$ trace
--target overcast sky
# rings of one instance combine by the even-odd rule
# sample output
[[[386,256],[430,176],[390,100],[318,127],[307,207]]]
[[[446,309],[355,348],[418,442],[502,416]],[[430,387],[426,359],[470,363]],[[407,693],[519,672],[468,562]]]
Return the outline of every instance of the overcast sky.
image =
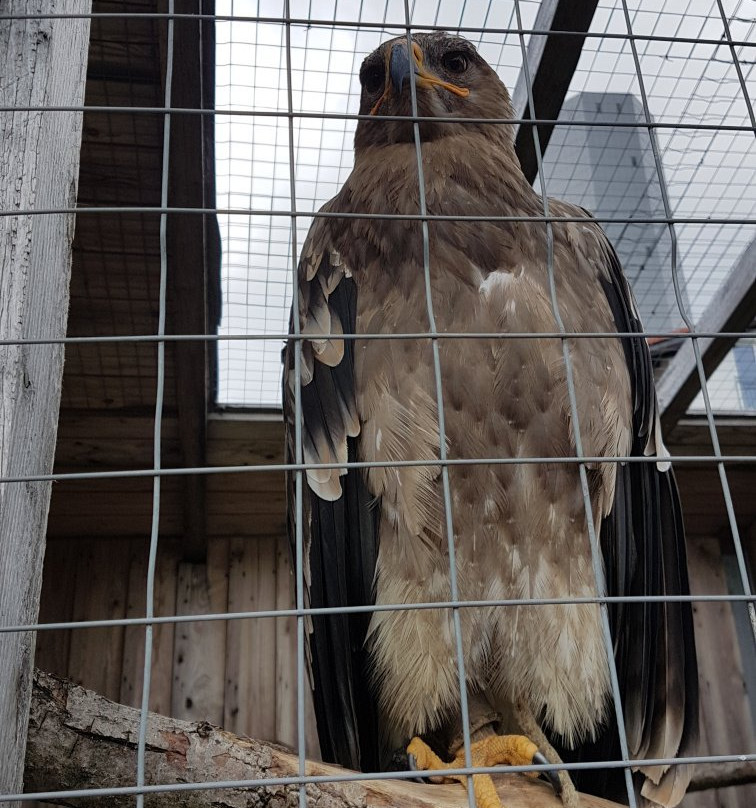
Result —
[[[291,211],[288,118],[232,115],[216,118],[218,206],[243,212],[219,217],[223,241],[223,334],[278,334],[286,332],[291,295],[292,270],[290,217],[249,215],[250,210]],[[356,114],[360,87],[356,76],[361,60],[383,40],[402,32],[404,1],[291,0],[291,17],[315,21],[376,22],[386,27],[374,29],[331,25],[291,25],[292,96],[294,112]],[[756,217],[756,150],[753,132],[662,128],[657,130],[673,212],[676,216]],[[748,110],[728,46],[638,41],[642,73],[653,119],[661,123],[749,125]],[[288,99],[284,24],[244,21],[243,16],[283,17],[282,0],[216,0],[216,13],[238,18],[217,24],[217,108],[234,111],[287,112]],[[296,209],[304,214],[317,209],[336,193],[351,169],[354,120],[294,119]],[[749,242],[756,236],[754,225],[676,225],[680,260],[694,317],[698,317]],[[280,406],[280,340],[219,342],[219,404]],[[721,39],[723,26],[715,0],[630,0],[633,34]],[[568,95],[584,91],[640,94],[629,42],[621,39],[588,38]],[[516,27],[513,2],[443,0],[412,3],[412,25],[475,26],[483,29]],[[510,88],[514,88],[522,64],[519,36],[482,32],[467,35]],[[733,39],[756,43],[756,0],[724,0]],[[599,3],[591,31],[627,34],[620,0]],[[731,362],[711,382],[720,407],[734,408],[741,401]],[[736,49],[750,97],[754,98],[756,47]],[[539,3],[520,2],[524,28],[533,26]],[[305,214],[297,219],[297,244],[300,248],[311,220]]]

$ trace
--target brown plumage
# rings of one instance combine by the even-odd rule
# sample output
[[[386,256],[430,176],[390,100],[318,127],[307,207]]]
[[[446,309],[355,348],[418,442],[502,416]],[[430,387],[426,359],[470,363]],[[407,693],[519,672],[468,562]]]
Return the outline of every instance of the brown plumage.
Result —
[[[340,335],[427,332],[422,226],[418,220],[317,217],[301,253],[297,310],[302,333],[301,384],[303,460],[311,464],[439,459],[440,441],[431,340],[343,340]],[[420,210],[413,123],[381,119],[411,112],[408,66],[414,66],[420,116],[459,118],[458,122],[421,122],[422,164],[428,214],[501,217],[543,215],[543,203],[519,171],[511,125],[463,120],[514,117],[506,88],[469,42],[456,36],[417,33],[409,55],[404,38],[385,43],[363,62],[361,113],[375,116],[357,125],[354,170],[337,196],[322,208],[331,213],[416,215]],[[594,463],[587,468],[595,530],[600,533],[609,595],[687,594],[684,542],[676,487],[661,444],[650,360],[644,339],[578,338],[569,341],[583,449],[587,456],[656,455],[659,463]],[[416,733],[451,739],[459,723],[459,691],[451,614],[447,609],[315,617],[310,644],[319,734],[324,758],[372,771]],[[447,601],[451,597],[440,466],[420,466],[307,470],[303,515],[306,598],[313,607]],[[467,678],[475,715],[494,710],[509,730],[513,703],[525,703],[567,759],[616,759],[620,754],[597,604],[465,608],[460,611]],[[449,472],[460,597],[465,600],[596,595],[578,466],[573,463],[451,465]],[[439,340],[447,450],[450,458],[569,457],[576,453],[561,341],[555,338]],[[439,332],[557,332],[551,303],[544,222],[430,221],[428,225],[432,304]],[[671,757],[691,751],[697,724],[696,664],[689,604],[611,605],[610,616],[631,755],[636,758]],[[579,208],[549,199],[549,214],[584,219],[553,224],[553,265],[559,311],[567,332],[642,331],[630,291],[602,229]],[[684,767],[643,768],[636,778],[644,796],[664,806],[678,803],[689,779]],[[284,390],[290,460],[294,458],[294,345],[287,348]],[[620,769],[592,772],[579,786],[622,799]]]

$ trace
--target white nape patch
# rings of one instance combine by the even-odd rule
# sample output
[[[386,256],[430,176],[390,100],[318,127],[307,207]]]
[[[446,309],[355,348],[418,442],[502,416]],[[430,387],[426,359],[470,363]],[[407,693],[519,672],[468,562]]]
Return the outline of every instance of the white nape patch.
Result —
[[[376,444],[376,451],[380,451],[382,440],[382,432],[380,428],[378,428],[376,434],[375,442]]]
[[[481,282],[479,286],[479,293],[485,297],[488,297],[498,289],[502,290],[508,286],[512,281],[513,277],[512,273],[506,270],[497,270],[492,272],[485,278]]]

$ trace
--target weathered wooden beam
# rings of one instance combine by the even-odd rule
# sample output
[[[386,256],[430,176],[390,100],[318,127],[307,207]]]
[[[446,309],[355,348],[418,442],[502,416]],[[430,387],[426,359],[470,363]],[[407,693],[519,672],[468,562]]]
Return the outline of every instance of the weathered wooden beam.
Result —
[[[217,321],[211,310],[210,287],[219,282],[220,252],[215,217],[173,214],[168,218],[168,276],[169,330],[174,333],[201,334],[216,331]],[[203,208],[214,205],[214,120],[209,116],[172,114],[171,122],[169,205],[184,208]],[[205,466],[207,408],[210,388],[209,353],[214,347],[198,341],[176,343],[175,348],[176,379],[179,437],[185,467]],[[172,107],[197,109],[212,108],[214,101],[214,28],[211,21],[203,19],[177,18],[173,24],[174,43]],[[185,557],[188,562],[204,562],[207,550],[206,507],[206,481],[203,475],[183,477]],[[215,4],[206,0],[177,0],[175,11],[184,14],[213,14]]]
[[[702,414],[680,418],[675,426],[665,437],[665,444],[672,455],[688,455],[713,456],[711,436],[707,418]],[[756,419],[743,414],[743,416],[717,416],[714,421],[722,453],[726,455],[756,455]]]
[[[40,19],[0,19],[0,50],[3,66],[0,96],[1,107],[77,106],[83,104],[89,19],[52,19],[42,14],[73,12],[89,13],[89,0],[12,0],[3,4],[3,14],[40,15]],[[0,339],[65,336],[74,220],[73,214],[21,215],[0,216]],[[0,209],[5,211],[70,208],[75,205],[82,123],[81,112],[49,113],[22,110],[0,113]],[[59,345],[10,345],[0,345],[0,478],[51,473],[52,469],[63,366],[63,348]],[[0,621],[6,625],[35,623],[38,612],[50,487],[49,483],[0,483]],[[0,634],[0,794],[20,790],[31,690],[34,635],[29,632]]]
[[[44,792],[52,790],[133,787],[140,711],[111,701],[64,680],[37,671],[31,719],[26,769],[27,792]],[[253,780],[298,776],[298,756],[282,747],[234,735],[205,722],[193,723],[150,713],[147,730],[146,779],[148,784]],[[459,785],[426,785],[401,781],[377,780],[356,782],[320,782],[307,785],[308,804],[332,808],[462,808],[467,805],[467,791]],[[297,808],[300,793],[297,785],[262,785],[254,787],[153,793],[147,798],[153,808],[201,808],[265,806]],[[545,783],[518,774],[497,777],[497,790],[508,808],[563,808],[560,800]],[[65,805],[93,808],[132,808],[135,797],[124,795],[65,798]],[[349,772],[335,766],[307,761],[307,775],[343,775]],[[581,799],[582,808],[617,808],[615,803],[585,795]]]
[[[729,276],[709,304],[696,327],[700,332],[743,332],[752,324],[756,315],[756,239],[743,252]],[[662,426],[667,434],[684,415],[700,389],[700,379],[695,360],[692,340],[688,339],[669,363],[657,386]],[[736,342],[735,338],[715,337],[698,339],[705,374],[708,379]]]
[[[525,71],[521,69],[512,97],[516,118],[557,120],[581,53],[585,37],[574,34],[553,33],[548,35],[532,35],[527,47],[527,63],[531,81],[535,114],[530,107]],[[533,29],[539,30],[561,31],[583,33],[588,31],[597,5],[597,0],[542,0]],[[518,127],[515,140],[515,148],[524,174],[531,184],[537,176],[537,163],[532,124],[523,124]],[[541,152],[545,152],[554,128],[554,124],[538,124],[537,128]]]
[[[716,763],[700,764],[696,766],[694,775],[688,789],[688,793],[700,792],[714,789],[748,785],[756,783],[756,763],[750,762],[734,762],[732,763]]]

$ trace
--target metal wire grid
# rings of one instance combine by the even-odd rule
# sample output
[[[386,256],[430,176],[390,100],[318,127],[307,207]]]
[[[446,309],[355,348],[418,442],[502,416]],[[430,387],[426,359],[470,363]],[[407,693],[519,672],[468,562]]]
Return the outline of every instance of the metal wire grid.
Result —
[[[318,4],[317,15],[357,21],[355,26],[292,28],[292,100],[296,110],[314,113],[336,113],[357,108],[360,91],[356,77],[361,59],[389,35],[402,32],[403,4],[395,1],[379,5],[343,1]],[[268,229],[263,222],[257,222],[252,247],[233,244],[225,256],[224,308],[230,315],[221,326],[222,333],[238,333],[238,328],[248,331],[286,329],[292,277],[288,271],[290,233],[281,222]],[[351,141],[356,121],[312,118],[295,121],[297,192],[303,208],[315,209],[336,193],[352,167]],[[284,52],[273,43],[282,36],[276,24],[237,23],[223,26],[219,35],[220,54],[246,41],[262,42],[241,55],[247,69],[246,78],[237,79],[237,61],[219,56],[219,85],[226,85],[227,97],[245,97],[258,108],[282,109]],[[256,349],[242,344],[220,348],[219,402],[225,405],[280,406],[279,345],[267,342]],[[463,23],[482,27],[470,35],[491,62],[506,70],[506,78],[513,82],[520,62],[519,45],[511,37],[487,37],[483,28],[492,15],[492,4],[441,3],[437,4],[413,4],[413,24],[457,27]],[[244,126],[253,139],[256,127],[271,136],[275,129],[281,156],[277,161],[271,144],[261,135],[262,162],[253,182],[267,190],[269,173],[279,172],[279,184],[273,177],[273,196],[266,201],[273,207],[289,207],[285,140],[286,128],[280,120],[277,125],[265,121]],[[229,142],[232,149],[238,141],[230,125],[218,118],[217,143]],[[219,159],[219,170],[230,187],[234,184],[235,161]],[[243,216],[220,222],[230,231],[241,230],[249,217]],[[292,4],[293,16],[312,16],[310,5],[300,1]],[[311,222],[307,216],[298,218],[298,238],[301,243]],[[241,283],[248,290],[237,306],[233,291]],[[529,21],[536,19],[537,3],[527,3]],[[241,385],[237,368],[246,366],[248,384]],[[263,286],[268,294],[249,305],[247,299],[255,296]],[[515,12],[512,6],[504,23],[512,27]],[[254,207],[257,196],[241,201]],[[226,9],[232,11],[241,7],[229,1]],[[262,50],[265,58],[255,58],[254,49]],[[387,28],[360,27],[370,22]],[[258,7],[262,15],[274,5]],[[234,64],[233,75],[225,63]],[[250,182],[246,174],[241,182]]]
[[[720,415],[727,414],[732,415],[756,410],[756,379],[754,375],[756,342],[753,338],[739,339],[733,349],[724,359],[722,363],[706,382],[713,409]],[[690,412],[698,414],[706,411],[703,393],[699,393],[690,406]]]
[[[187,617],[155,618],[153,613],[152,594],[154,582],[155,558],[158,541],[157,525],[160,508],[160,479],[167,474],[195,473],[199,472],[210,473],[236,471],[253,472],[257,470],[270,470],[276,466],[258,466],[241,469],[189,469],[161,470],[160,455],[160,430],[162,418],[163,386],[165,375],[165,344],[170,341],[164,337],[166,262],[165,227],[167,204],[167,180],[169,168],[170,124],[171,61],[169,57],[165,86],[166,97],[165,101],[161,203],[160,208],[161,238],[160,322],[156,336],[144,338],[132,337],[114,338],[125,342],[156,341],[158,345],[158,384],[155,413],[155,447],[154,468],[135,472],[119,472],[92,474],[48,475],[20,478],[3,478],[0,482],[7,484],[20,481],[58,479],[80,479],[88,477],[125,476],[150,476],[154,478],[153,510],[153,523],[150,545],[150,557],[148,569],[148,598],[145,618],[107,621],[89,621],[82,623],[69,622],[56,624],[2,627],[2,631],[37,630],[48,630],[54,628],[76,628],[90,626],[145,625],[145,660],[139,746],[137,783],[134,787],[45,793],[23,795],[19,794],[3,795],[2,799],[13,801],[32,798],[43,799],[112,794],[136,794],[139,806],[145,794],[160,791],[170,791],[262,785],[291,784],[300,786],[300,803],[306,805],[305,783],[344,780],[378,779],[411,776],[411,773],[346,775],[339,777],[305,777],[304,718],[304,619],[308,612],[326,613],[345,610],[312,610],[305,608],[302,593],[302,551],[301,518],[297,520],[297,546],[296,573],[299,584],[296,609],[271,612],[246,612],[234,614],[216,614]],[[286,614],[295,615],[297,619],[298,651],[298,711],[300,772],[298,777],[272,778],[257,781],[144,786],[144,730],[146,726],[149,689],[151,638],[152,625],[159,623],[204,620],[223,620],[247,617],[261,617]],[[523,462],[569,462],[578,463],[581,473],[584,497],[589,526],[594,522],[590,517],[590,503],[584,469],[587,462],[598,459],[606,462],[607,458],[592,458],[584,456],[580,447],[579,426],[577,429],[577,456],[569,458],[495,458],[480,460],[450,460],[445,457],[445,436],[443,428],[443,404],[437,346],[437,340],[453,336],[437,333],[433,324],[432,304],[428,293],[427,298],[430,327],[428,334],[416,336],[431,336],[435,347],[434,360],[436,371],[436,390],[440,420],[440,441],[441,465],[444,484],[444,502],[448,537],[453,535],[453,519],[448,480],[448,467],[454,463]],[[679,600],[747,602],[751,610],[751,619],[753,623],[753,597],[750,591],[731,500],[723,460],[729,459],[753,462],[756,458],[750,457],[724,458],[719,450],[713,416],[699,355],[696,355],[701,376],[705,407],[728,511],[743,592],[743,596],[699,596],[673,599]],[[291,10],[287,5],[281,22],[284,28],[286,49],[286,73],[289,80],[286,100],[288,132],[289,188],[290,196],[288,209],[279,212],[291,219],[291,256],[290,273],[296,278],[297,227],[300,216],[297,211],[297,192],[294,167],[295,121],[292,84],[292,35]],[[398,604],[379,608],[386,609],[448,608],[454,612],[460,680],[460,695],[465,727],[466,767],[460,769],[458,773],[470,773],[469,744],[469,729],[466,711],[463,662],[461,655],[461,639],[458,615],[460,608],[473,608],[484,604],[460,601],[453,582],[451,599],[448,603]],[[676,264],[675,231],[677,218],[671,208],[662,183],[664,216],[653,218],[668,225],[671,242],[671,256],[676,298],[682,317],[687,321],[693,333],[693,325],[686,311],[685,302]],[[634,36],[633,23],[627,3],[623,0],[622,9],[627,27],[625,36],[630,44],[642,98],[646,126],[650,131],[653,125],[643,82],[643,74]],[[422,165],[420,158],[419,127],[415,125],[421,200],[418,218],[423,222],[424,244],[424,269],[427,286],[430,281],[427,236],[427,218],[423,200]],[[303,478],[302,471],[301,440],[297,439],[297,462],[284,467],[295,471],[298,514],[301,516]],[[684,760],[692,763],[712,761],[739,760],[755,760],[756,754],[708,756],[691,757]],[[522,15],[516,0],[514,9],[516,16],[516,34],[524,58],[527,29],[524,25]],[[549,270],[552,282],[552,301],[555,315],[560,327],[558,332],[551,336],[562,338],[562,344],[567,345],[558,312],[558,304],[553,286],[553,269],[549,260]],[[485,601],[485,604],[518,605],[524,603],[563,603],[564,599],[538,599],[532,600]],[[594,563],[599,593],[603,592],[600,558],[595,535],[591,535],[594,552]],[[577,418],[574,384],[571,380],[569,356],[565,348],[565,363],[567,368],[573,417]],[[740,81],[751,122],[752,131],[756,133],[751,103],[748,97],[742,73],[738,70]],[[409,5],[405,2],[404,10],[405,18],[404,30],[409,33],[416,26]],[[172,0],[170,1],[167,19],[169,53],[173,45]],[[608,767],[621,766],[629,773],[627,749],[625,744],[622,761],[609,761],[601,764]],[[600,603],[605,613],[606,603],[617,601],[629,601],[633,598],[608,598],[601,595],[586,601]],[[295,320],[296,360],[295,373],[299,373],[301,343],[297,324]],[[548,204],[544,193],[544,220],[549,244],[552,219],[549,215]],[[620,725],[622,721],[621,706],[615,676],[613,680],[615,704]],[[726,15],[721,3],[717,2],[727,39],[731,38]],[[85,339],[47,340],[41,338],[25,341],[30,342],[61,341],[73,344],[89,341]],[[662,162],[658,148],[652,148],[656,170],[661,174]],[[611,639],[605,622],[605,637],[609,659],[613,659]],[[453,580],[455,575],[454,546],[450,538],[449,550]],[[301,429],[301,402],[297,385],[297,428]],[[614,458],[614,462],[649,462],[642,458]],[[590,768],[597,764],[568,764],[567,769]],[[539,770],[544,767],[533,766],[529,767],[514,767],[511,771]],[[634,806],[634,798],[628,777],[628,796],[630,804]],[[360,608],[356,607],[347,611],[375,611],[378,607]],[[372,464],[350,463],[345,466],[352,468],[361,468]],[[533,130],[539,163],[541,156],[537,141],[537,130]],[[495,335],[504,338],[518,338],[526,335]],[[271,338],[264,335],[250,335],[262,341]],[[691,461],[695,458],[674,458],[675,462]],[[407,465],[423,464],[416,461],[406,461]],[[735,47],[730,47],[736,65]],[[414,84],[413,79],[412,90],[415,111]],[[465,338],[476,335],[467,335],[454,335]],[[398,466],[402,463],[392,463],[385,465]],[[541,184],[546,182],[541,172]],[[390,335],[394,338],[402,338],[402,335]],[[693,338],[693,344],[697,347],[697,340]],[[469,797],[472,805],[472,795],[469,791]],[[647,761],[665,763],[670,761]]]
[[[124,214],[107,218],[89,217],[79,221],[74,238],[74,262],[84,270],[72,274],[71,298],[87,312],[72,320],[69,335],[80,335],[75,329],[76,320],[87,322],[88,330],[83,335],[99,331],[128,336],[146,329],[153,332],[157,329],[158,313],[146,324],[141,306],[144,293],[156,300],[160,258],[158,217],[129,212],[129,207],[160,204],[160,148],[151,148],[152,135],[163,127],[160,117],[123,113],[114,127],[114,116],[104,111],[87,113],[83,137],[78,206],[100,206],[108,202],[125,206]],[[104,19],[96,16],[92,20],[85,105],[102,104],[107,107],[134,107],[164,103],[160,82],[156,20],[123,15]],[[150,406],[154,401],[156,368],[153,348],[123,341],[109,345],[98,343],[69,345],[66,352],[67,381],[62,392],[61,407],[84,408],[113,403],[108,406]],[[123,154],[123,141],[129,141],[131,159],[128,171],[113,172]],[[85,268],[105,265],[109,271],[99,271],[95,282]],[[125,279],[123,288],[115,288],[114,273]],[[125,72],[131,81],[117,81]],[[169,385],[169,407],[173,403]],[[121,266],[129,271],[117,273]],[[128,367],[131,376],[123,376]]]
[[[649,37],[638,42],[642,70],[647,77],[649,102],[657,127],[652,132],[660,142],[666,178],[678,224],[681,266],[694,320],[753,236],[747,227],[733,227],[736,215],[753,216],[756,211],[756,155],[743,96],[730,55],[726,53],[718,10],[706,0],[688,0],[685,5],[668,1],[658,10],[634,3],[634,36]],[[339,108],[355,110],[359,91],[356,75],[360,60],[384,37],[398,33],[401,14],[391,2],[374,6],[342,1],[317,5],[317,15],[338,17],[342,24],[292,29],[294,103],[298,112],[327,116]],[[648,227],[622,225],[620,213],[638,216],[639,210],[609,198],[627,190],[628,175],[606,176],[603,193],[581,198],[579,181],[600,166],[606,171],[631,161],[631,149],[622,147],[619,127],[606,138],[609,153],[569,162],[559,160],[560,138],[572,137],[581,127],[558,125],[545,156],[546,163],[575,167],[561,184],[549,178],[550,193],[582,204],[599,216],[605,210],[613,240],[632,279],[647,329],[672,329],[681,325],[668,273],[660,270],[669,264],[669,237],[662,223],[652,230],[659,233],[641,283],[633,269],[640,263],[632,231],[642,231],[649,245]],[[289,238],[281,219],[272,229],[256,218],[254,239],[250,245],[232,243],[225,256],[225,312],[222,333],[286,329],[290,276],[284,267]],[[585,120],[594,141],[603,136],[598,124],[621,123],[638,141],[636,156],[654,188],[656,181],[647,128],[631,126],[642,122],[636,74],[619,1],[598,7],[571,85],[570,93],[613,93],[637,99],[622,120],[611,106],[600,115],[566,109],[559,116],[569,123]],[[273,23],[248,22],[222,23],[219,35],[219,80],[227,101],[283,110],[283,49],[276,43],[282,35]],[[315,209],[336,193],[351,168],[351,136],[356,122],[321,118],[297,119],[295,127],[297,186],[302,208]],[[513,88],[522,64],[512,5],[494,11],[491,3],[468,4],[459,1],[413,7],[413,25],[492,26],[467,33],[509,86]],[[277,345],[272,344],[221,348],[219,401],[227,405],[279,406]],[[285,127],[278,123],[279,159],[272,145],[261,142],[268,156],[252,165],[253,183],[267,189],[268,174],[280,172],[270,205],[287,207]],[[218,117],[217,138],[220,148],[254,150],[255,130],[272,130],[271,121],[232,123]],[[219,170],[225,184],[250,184],[249,162],[239,163],[220,155]],[[743,2],[732,4],[733,24],[741,42],[753,41],[754,25]],[[725,214],[730,225],[682,223],[686,214]],[[533,26],[538,4],[523,4],[523,27]],[[742,44],[738,52],[750,81],[752,49]],[[244,70],[231,73],[226,48],[244,61]],[[733,410],[738,396],[715,401],[716,406]],[[306,217],[299,217],[300,243],[310,223]],[[654,191],[657,209],[646,209],[647,215],[661,215],[658,189]],[[249,221],[249,216],[229,217],[242,230]],[[239,370],[247,363],[249,384],[242,384]],[[296,2],[291,9],[295,17],[309,9]],[[245,204],[253,209],[259,200],[248,193]],[[637,193],[637,203],[648,206],[648,194]],[[729,123],[745,127],[735,132],[721,129]],[[245,127],[238,139],[230,129],[234,126]],[[229,2],[225,10],[239,10],[241,6]],[[255,58],[254,49],[260,49],[265,59]],[[385,34],[372,26],[387,24]]]

